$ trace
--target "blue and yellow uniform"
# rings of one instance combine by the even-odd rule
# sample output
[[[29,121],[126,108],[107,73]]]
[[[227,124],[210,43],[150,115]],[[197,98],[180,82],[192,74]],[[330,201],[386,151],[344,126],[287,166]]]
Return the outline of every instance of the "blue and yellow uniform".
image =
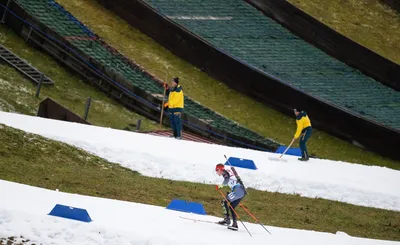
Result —
[[[296,116],[297,129],[295,134],[294,137],[296,139],[300,137],[300,147],[302,155],[302,159],[299,160],[308,160],[309,156],[306,145],[307,140],[311,137],[312,132],[312,128],[310,120],[306,112],[302,111]]]
[[[167,91],[168,99],[167,106],[168,104],[169,109],[173,109],[178,108],[183,109],[184,107],[184,96],[182,88],[180,85],[175,86],[177,87],[171,88]]]
[[[170,112],[170,119],[171,125],[173,132],[174,137],[180,139],[181,137],[182,126],[181,115],[183,111],[184,105],[184,96],[182,88],[179,84],[175,87],[171,88],[167,90],[168,100],[168,102],[163,106],[168,107],[168,112]]]

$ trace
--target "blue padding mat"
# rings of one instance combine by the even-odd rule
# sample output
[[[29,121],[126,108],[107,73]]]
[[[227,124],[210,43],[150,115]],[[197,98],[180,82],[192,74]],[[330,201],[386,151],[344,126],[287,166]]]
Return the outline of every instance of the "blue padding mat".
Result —
[[[289,155],[298,156],[302,156],[301,151],[301,149],[299,148],[291,148],[284,154]],[[287,147],[285,146],[281,146],[277,149],[276,153],[280,153],[281,154],[285,151]]]
[[[184,212],[193,213],[197,214],[206,215],[206,212],[202,204],[200,203],[193,202],[189,202],[184,200],[179,200],[175,199],[170,202],[170,204],[165,208],[172,210]]]
[[[52,210],[49,214],[50,215],[63,218],[71,219],[84,222],[90,222],[92,221],[87,211],[84,209],[77,208],[63,205],[57,204]]]
[[[240,167],[243,168],[256,170],[257,168],[253,160],[245,159],[240,158],[230,157],[225,164],[226,165],[231,165],[236,167]]]

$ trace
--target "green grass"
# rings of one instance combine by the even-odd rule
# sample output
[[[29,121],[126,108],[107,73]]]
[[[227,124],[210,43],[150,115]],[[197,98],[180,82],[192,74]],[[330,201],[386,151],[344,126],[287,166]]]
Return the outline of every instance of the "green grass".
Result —
[[[383,4],[378,0],[349,0],[351,1],[337,0],[326,1],[324,0],[288,0],[293,4],[304,11],[328,26],[347,37],[394,62],[400,64],[400,13]]]
[[[94,0],[56,0],[76,17],[102,38],[132,60],[160,79],[165,79],[167,70],[170,77],[179,75],[186,95],[215,111],[264,136],[286,144],[290,143],[296,128],[295,119],[282,114],[240,93],[234,91],[224,84],[212,78],[187,62],[178,58],[158,44],[153,40],[137,30],[115,15],[105,9]],[[351,144],[320,131],[314,130],[313,135],[308,144],[311,153],[323,158],[372,165],[385,166],[396,169],[400,169],[400,162],[391,160],[361,149]]]
[[[164,179],[145,177],[135,172],[66,144],[50,140],[34,134],[31,134],[0,124],[0,175],[2,179],[65,192],[137,202],[154,205],[165,206],[174,198],[195,201],[203,203],[208,214],[212,215],[221,216],[220,197],[213,185],[209,185],[175,181]],[[249,188],[249,194],[244,202],[249,209],[264,223],[268,225],[331,232],[342,231],[354,236],[400,241],[400,212],[363,207],[332,201],[300,197],[299,195],[291,195],[259,191]],[[248,221],[251,221],[240,208],[238,213]]]
[[[55,81],[55,86],[43,86],[39,98],[35,98],[36,87],[32,82],[24,77],[12,67],[5,63],[0,64],[0,110],[13,111],[29,115],[36,115],[38,108],[40,102],[47,97],[51,98],[83,118],[85,104],[88,97],[92,98],[91,108],[89,112],[88,120],[91,124],[119,129],[129,128],[131,130],[135,129],[135,125],[138,119],[142,119],[141,130],[145,131],[159,129],[158,124],[130,111],[115,101],[109,98],[103,93],[95,89],[94,87],[83,82],[79,76],[70,72],[57,62],[51,57],[31,47],[27,46],[23,40],[6,27],[2,25],[0,27],[0,43],[30,63]]]

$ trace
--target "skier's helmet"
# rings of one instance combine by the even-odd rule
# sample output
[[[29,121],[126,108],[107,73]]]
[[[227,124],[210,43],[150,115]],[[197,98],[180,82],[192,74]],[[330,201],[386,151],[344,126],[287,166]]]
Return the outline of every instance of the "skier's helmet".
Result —
[[[222,170],[220,171],[224,170],[224,165],[221,163],[220,163],[216,165],[215,171]]]

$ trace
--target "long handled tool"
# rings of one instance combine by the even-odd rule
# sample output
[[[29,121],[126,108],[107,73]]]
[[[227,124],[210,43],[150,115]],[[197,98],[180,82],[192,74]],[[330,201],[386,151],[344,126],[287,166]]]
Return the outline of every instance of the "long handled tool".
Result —
[[[285,150],[278,158],[274,157],[270,157],[267,159],[275,161],[281,161],[285,162],[287,161],[286,159],[282,159],[282,158],[292,145],[294,143],[295,139],[294,137],[291,142],[287,148]]]
[[[268,230],[269,229],[266,229],[264,225],[252,214],[244,205],[240,204],[240,205],[253,219],[265,229],[268,233],[272,235]]]
[[[166,92],[166,86],[164,86],[164,89],[162,103],[161,108],[160,123],[160,129],[162,126],[162,122],[164,111],[164,107]],[[168,74],[167,72],[166,77],[165,83],[169,82],[168,81]]]
[[[243,222],[240,218],[240,217],[233,207],[232,207],[230,203],[226,198],[222,191],[219,189],[218,189],[220,193],[223,197],[225,201],[226,201],[230,208],[235,214],[239,220],[245,228],[250,236],[252,237],[251,233],[249,231]]]

